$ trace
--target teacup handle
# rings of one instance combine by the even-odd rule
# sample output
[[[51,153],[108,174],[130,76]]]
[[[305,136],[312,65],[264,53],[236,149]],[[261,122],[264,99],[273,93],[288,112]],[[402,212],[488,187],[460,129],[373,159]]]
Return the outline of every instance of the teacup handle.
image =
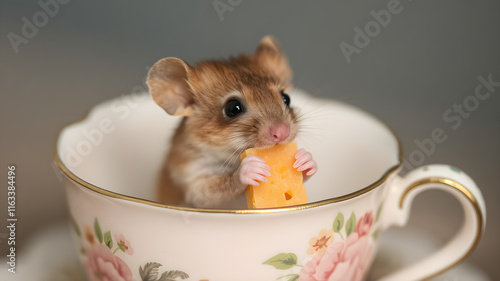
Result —
[[[460,203],[464,211],[464,220],[461,228],[447,244],[430,256],[410,266],[406,267],[380,279],[380,281],[423,280],[431,278],[444,272],[466,259],[477,245],[484,230],[486,221],[486,212],[484,200],[480,191],[472,179],[463,172],[453,166],[445,165],[430,165],[415,169],[405,176],[394,178],[390,183],[391,190],[386,203],[383,211],[383,227],[386,228],[395,225],[400,227],[407,224],[413,199],[421,192],[432,189],[443,190],[455,196]]]

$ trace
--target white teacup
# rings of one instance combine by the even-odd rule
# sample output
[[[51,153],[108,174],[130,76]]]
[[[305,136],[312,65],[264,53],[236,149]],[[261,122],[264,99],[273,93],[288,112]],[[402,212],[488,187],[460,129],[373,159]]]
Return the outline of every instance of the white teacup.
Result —
[[[305,134],[297,142],[312,153],[320,169],[306,184],[309,204],[283,208],[247,210],[243,199],[242,205],[226,209],[198,209],[164,205],[154,201],[156,179],[166,154],[168,140],[180,119],[168,116],[146,94],[127,96],[95,106],[85,119],[64,128],[59,135],[55,150],[55,159],[63,174],[74,229],[75,243],[91,280],[204,280],[219,281],[308,280],[363,280],[373,260],[379,235],[390,226],[404,226],[409,216],[411,203],[416,195],[428,189],[441,189],[455,196],[461,204],[465,215],[461,230],[440,251],[416,264],[387,276],[383,280],[418,280],[437,275],[464,260],[475,249],[485,227],[486,213],[483,197],[474,182],[462,171],[447,165],[431,165],[418,168],[403,177],[397,175],[401,168],[401,147],[397,139],[384,124],[359,109],[330,100],[313,98],[295,89],[290,94],[294,108],[310,117],[304,121]]]

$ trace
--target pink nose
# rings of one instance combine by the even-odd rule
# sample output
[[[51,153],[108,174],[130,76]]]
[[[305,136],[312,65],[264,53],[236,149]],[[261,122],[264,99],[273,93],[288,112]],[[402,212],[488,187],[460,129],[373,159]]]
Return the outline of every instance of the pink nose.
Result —
[[[281,124],[279,125],[272,125],[269,130],[269,136],[270,138],[273,142],[278,143],[283,141],[289,137],[290,133],[290,125]]]

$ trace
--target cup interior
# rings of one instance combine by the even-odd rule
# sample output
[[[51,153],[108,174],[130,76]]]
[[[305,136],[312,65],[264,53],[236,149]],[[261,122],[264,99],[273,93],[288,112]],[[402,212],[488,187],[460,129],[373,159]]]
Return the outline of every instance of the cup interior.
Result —
[[[60,133],[56,147],[57,157],[67,171],[85,182],[101,189],[127,196],[155,201],[157,179],[168,149],[170,139],[181,118],[169,116],[150,98],[148,93],[124,96],[95,106],[84,119],[65,127]],[[298,146],[311,152],[318,165],[318,173],[305,183],[310,203],[344,196],[374,184],[400,163],[400,149],[398,140],[385,125],[370,115],[354,107],[331,100],[314,98],[299,90],[294,90],[289,93],[291,97],[291,104],[302,118],[301,131],[296,139]],[[237,204],[227,208],[247,208],[241,199]]]

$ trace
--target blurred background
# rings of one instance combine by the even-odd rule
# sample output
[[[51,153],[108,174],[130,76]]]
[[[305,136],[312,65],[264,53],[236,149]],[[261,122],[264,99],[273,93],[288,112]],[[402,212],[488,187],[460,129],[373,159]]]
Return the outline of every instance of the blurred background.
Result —
[[[500,280],[500,242],[500,187],[500,0],[467,1],[463,0],[426,1],[396,0],[374,1],[259,1],[237,0],[193,1],[91,1],[71,0],[10,1],[0,0],[0,175],[3,179],[0,214],[2,226],[6,220],[6,196],[7,166],[14,163],[17,173],[17,252],[28,256],[32,241],[46,229],[68,219],[64,191],[54,171],[52,152],[56,135],[63,126],[82,117],[90,107],[103,101],[132,93],[134,87],[142,85],[148,69],[158,59],[169,56],[180,57],[189,63],[253,52],[261,37],[271,34],[280,41],[294,71],[294,84],[317,96],[336,99],[364,109],[388,124],[399,136],[404,148],[407,162],[414,166],[436,163],[448,163],[458,167],[474,178],[483,193],[488,210],[486,231],[477,249],[467,261],[494,280]],[[438,241],[444,242],[459,229],[462,213],[457,201],[443,192],[433,191],[422,194],[415,201],[409,227],[429,234]],[[432,130],[442,128],[448,138],[427,155],[417,143],[432,136]],[[492,93],[481,100],[474,97],[476,87],[481,84],[481,78],[495,82],[481,90]],[[1,258],[6,256],[6,228],[0,230]],[[18,260],[19,271],[28,270],[22,256]],[[404,235],[404,230],[391,230],[388,235]],[[56,255],[66,249],[53,248],[51,255]],[[5,271],[6,263],[2,262],[0,270]]]

